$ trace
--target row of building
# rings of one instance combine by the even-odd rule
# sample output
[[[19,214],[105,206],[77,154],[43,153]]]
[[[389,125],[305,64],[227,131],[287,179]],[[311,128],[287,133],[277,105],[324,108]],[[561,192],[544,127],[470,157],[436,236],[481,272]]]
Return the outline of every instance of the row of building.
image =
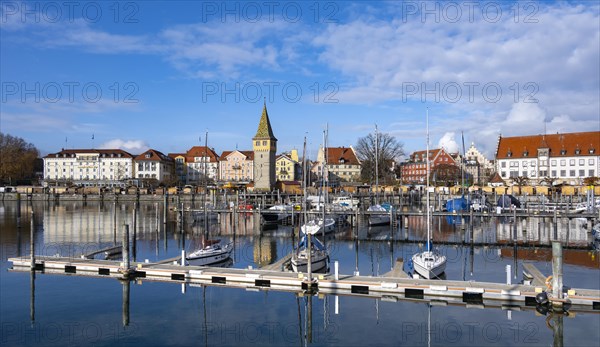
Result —
[[[273,190],[277,182],[291,182],[301,180],[302,170],[297,150],[277,155],[277,141],[270,123],[266,105],[264,105],[256,134],[252,140],[252,150],[239,150],[223,151],[220,155],[207,146],[194,146],[185,152],[164,154],[154,148],[136,156],[119,149],[66,149],[44,156],[44,180],[49,183],[67,181],[80,185],[101,185],[108,186],[121,185],[127,180],[162,182],[169,185],[200,185],[207,180],[214,183],[251,185],[257,190]],[[472,144],[462,157],[459,153],[450,153],[443,148],[429,150],[430,175],[433,185],[456,185],[464,177],[474,184],[501,183],[513,183],[519,177],[538,183],[549,178],[559,183],[582,184],[583,178],[600,176],[600,131],[511,137],[499,137],[494,160],[489,160]],[[358,182],[361,175],[361,163],[353,147],[338,147],[320,148],[315,162],[308,165],[312,178],[320,179],[323,167],[326,162],[330,185],[335,185],[341,182]],[[411,154],[405,162],[397,164],[394,170],[398,183],[416,185],[426,183],[426,151],[422,150]]]
[[[272,190],[277,181],[283,182],[298,181],[303,175],[297,149],[276,155],[276,139],[273,133],[265,104],[257,132],[253,140],[253,150],[239,150],[223,151],[220,155],[212,148],[205,146],[194,146],[185,152],[164,154],[156,149],[150,149],[139,155],[133,155],[121,149],[63,149],[59,152],[50,154],[44,157],[44,179],[48,184],[66,182],[81,185],[119,186],[128,180],[135,180],[139,182],[163,182],[168,184],[191,185],[202,185],[205,179],[213,183],[254,185],[259,189]],[[320,176],[323,161],[327,160],[327,167],[331,181],[357,181],[360,175],[361,164],[354,150],[351,146],[347,147],[320,148],[316,162],[310,162],[309,170],[313,175]]]

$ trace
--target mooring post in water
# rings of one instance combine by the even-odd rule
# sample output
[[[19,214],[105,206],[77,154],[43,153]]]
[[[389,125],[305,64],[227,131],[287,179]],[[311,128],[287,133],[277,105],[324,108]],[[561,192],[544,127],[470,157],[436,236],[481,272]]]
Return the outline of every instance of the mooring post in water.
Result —
[[[35,268],[35,228],[34,213],[35,212],[31,211],[30,230],[30,266],[33,271]]]
[[[507,265],[506,266],[506,283],[507,285],[511,285],[511,265],[509,264]]]
[[[562,246],[561,242],[557,241],[552,241],[552,272],[553,270],[552,279],[552,289],[554,298],[559,299],[563,299],[563,265]],[[553,301],[553,306],[557,307],[562,307],[562,301]]]
[[[182,249],[181,254],[181,266],[185,266],[186,253],[184,249]]]
[[[116,231],[117,227],[116,222],[117,206],[116,199],[113,203],[113,230],[115,237],[115,241],[116,239]]]
[[[129,247],[129,225],[125,223],[124,227],[122,245],[122,250],[123,264],[124,272],[126,273],[128,272],[130,268]]]

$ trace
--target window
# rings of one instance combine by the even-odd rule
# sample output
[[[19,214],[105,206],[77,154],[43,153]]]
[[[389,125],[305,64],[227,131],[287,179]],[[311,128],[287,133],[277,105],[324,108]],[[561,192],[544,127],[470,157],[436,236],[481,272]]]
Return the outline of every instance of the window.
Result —
[[[566,177],[566,170],[560,170],[560,177]]]
[[[579,162],[580,167],[581,166],[585,165],[585,159],[580,159]]]
[[[575,164],[575,159],[571,159],[569,162],[570,167],[571,166],[574,166]]]
[[[543,170],[541,170],[540,173],[540,177],[546,177],[547,175],[547,171]],[[532,176],[535,176],[535,172],[534,172]]]
[[[551,162],[551,166],[556,166],[557,163],[556,160],[552,160]]]
[[[590,177],[594,177],[595,170],[594,172],[593,168],[592,170],[589,170],[589,172],[588,176]]]
[[[510,176],[511,178],[515,178],[518,177],[518,171],[510,171]]]
[[[552,177],[556,177],[556,175],[557,171],[555,170],[550,171],[552,172],[551,176],[552,174]]]
[[[575,150],[575,154],[579,155],[581,152],[582,151],[578,148],[576,149]]]
[[[528,151],[524,151],[523,154],[524,157],[528,157],[529,153]]]
[[[534,166],[532,167],[536,166],[536,161],[534,160],[531,161],[531,166]]]
[[[541,160],[540,165],[541,166],[546,166],[548,165],[548,161],[546,160]]]
[[[263,146],[266,146],[267,145],[267,141],[263,140],[262,143]]]
[[[590,165],[594,165],[594,160],[595,159],[591,158],[588,160],[588,164]]]
[[[560,161],[560,165],[563,166],[567,165],[566,164],[566,160],[564,159],[563,159]]]
[[[588,154],[594,154],[595,153],[595,149],[594,148],[590,148],[588,152],[590,153]]]
[[[585,170],[581,169],[579,171],[579,177],[584,177],[585,175]]]
[[[570,172],[570,177],[575,177],[575,170],[570,170],[570,171],[569,174]]]
[[[567,152],[566,149],[562,149],[560,152],[561,155],[566,155]]]

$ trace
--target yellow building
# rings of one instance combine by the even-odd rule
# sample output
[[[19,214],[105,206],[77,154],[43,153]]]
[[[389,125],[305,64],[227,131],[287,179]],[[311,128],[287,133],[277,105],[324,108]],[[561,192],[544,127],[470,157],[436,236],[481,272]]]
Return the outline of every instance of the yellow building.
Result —
[[[287,153],[281,154],[277,157],[276,162],[276,177],[278,181],[294,181],[299,179],[299,170],[298,155],[297,150],[292,150],[289,154]]]

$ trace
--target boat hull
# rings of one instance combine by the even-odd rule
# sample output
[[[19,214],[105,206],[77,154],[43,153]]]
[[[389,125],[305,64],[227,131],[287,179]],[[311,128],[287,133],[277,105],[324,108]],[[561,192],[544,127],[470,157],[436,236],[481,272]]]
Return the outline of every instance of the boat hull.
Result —
[[[311,272],[326,272],[328,265],[328,255],[321,255],[314,257],[316,259],[311,259]],[[308,263],[306,259],[302,258],[292,257],[291,262],[292,268],[294,272],[307,272],[307,267]]]
[[[412,260],[415,272],[427,279],[435,279],[439,277],[445,271],[446,265],[446,257],[441,255],[436,254],[432,254],[429,252],[424,252],[413,255]],[[434,261],[427,261],[431,256]]]
[[[230,258],[233,248],[231,243],[218,250],[202,252],[201,251],[197,251],[189,254],[186,259],[190,264],[202,266],[223,262],[229,258]]]
[[[388,216],[375,216],[371,215],[373,216],[369,216],[369,225],[372,226],[385,225],[389,225],[390,223],[390,217]]]

